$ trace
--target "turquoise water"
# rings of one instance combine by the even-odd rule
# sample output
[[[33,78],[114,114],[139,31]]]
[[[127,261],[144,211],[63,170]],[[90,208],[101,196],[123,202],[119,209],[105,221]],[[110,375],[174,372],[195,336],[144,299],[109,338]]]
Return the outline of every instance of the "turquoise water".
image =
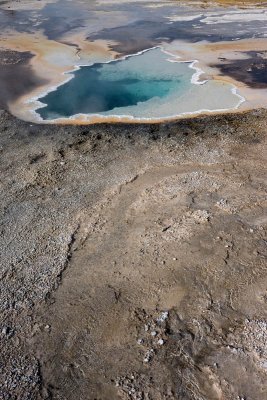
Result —
[[[70,80],[39,100],[46,105],[36,111],[46,120],[64,117],[69,117],[78,114],[129,115],[134,117],[149,116],[149,108],[156,104],[159,108],[174,97],[176,99],[184,95],[192,87],[191,78],[194,72],[187,63],[170,62],[171,56],[156,48],[147,51],[139,55],[131,56],[126,59],[113,61],[109,63],[99,63],[83,67],[73,73],[74,77]]]

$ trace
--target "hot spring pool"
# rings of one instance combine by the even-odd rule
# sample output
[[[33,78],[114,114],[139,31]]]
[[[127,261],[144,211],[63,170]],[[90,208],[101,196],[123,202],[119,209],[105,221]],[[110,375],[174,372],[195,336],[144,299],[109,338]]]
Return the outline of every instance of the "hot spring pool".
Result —
[[[187,113],[192,113],[204,110],[210,111],[237,107],[240,102],[240,96],[235,93],[231,85],[217,82],[209,81],[202,85],[198,81],[199,71],[192,62],[179,62],[171,55],[165,52],[160,48],[154,48],[137,55],[133,55],[126,58],[105,63],[98,63],[88,66],[83,66],[71,73],[70,78],[67,82],[40,98],[39,97],[40,107],[36,111],[43,120],[53,120],[61,118],[67,118],[79,115],[124,116],[140,119],[169,117]]]

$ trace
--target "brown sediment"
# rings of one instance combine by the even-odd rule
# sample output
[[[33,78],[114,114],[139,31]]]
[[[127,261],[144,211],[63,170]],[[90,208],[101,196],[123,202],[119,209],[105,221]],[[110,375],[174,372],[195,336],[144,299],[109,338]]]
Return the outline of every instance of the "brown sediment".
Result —
[[[176,116],[159,118],[137,118],[125,116],[96,116],[78,115],[72,118],[61,118],[54,121],[43,121],[41,122],[49,124],[66,125],[77,125],[100,124],[137,124],[141,125],[158,124],[172,122],[177,121],[181,119],[190,119],[198,117],[201,115],[225,115],[229,113],[242,113],[247,110],[240,108],[240,110],[234,109],[224,110],[220,110],[202,111],[177,115]]]
[[[2,262],[0,266],[1,280],[0,304],[1,372],[0,399],[137,400],[142,399],[165,400],[231,400],[244,399],[263,400],[266,389],[267,334],[266,255],[266,109],[241,114],[204,117],[158,125],[93,125],[88,127],[28,124],[11,116],[6,112],[0,112],[1,182],[0,200],[2,217],[0,244]]]

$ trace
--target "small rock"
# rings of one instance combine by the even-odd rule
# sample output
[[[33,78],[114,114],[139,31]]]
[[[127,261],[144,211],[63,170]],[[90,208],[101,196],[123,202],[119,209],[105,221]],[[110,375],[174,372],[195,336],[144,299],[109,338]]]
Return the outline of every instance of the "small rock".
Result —
[[[6,326],[4,328],[3,326],[2,333],[3,335],[8,336],[10,333],[10,327]]]
[[[144,360],[144,363],[149,363],[147,362],[151,361],[154,351],[155,350],[151,349],[146,352],[143,362]]]
[[[159,339],[158,342],[159,345],[163,345],[164,344],[164,340],[163,339]]]
[[[157,322],[163,322],[167,319],[169,315],[168,311],[164,311],[166,312],[163,312],[159,318],[158,317]]]
[[[171,225],[167,226],[163,228],[162,227],[162,232],[166,232],[171,226],[169,226]]]

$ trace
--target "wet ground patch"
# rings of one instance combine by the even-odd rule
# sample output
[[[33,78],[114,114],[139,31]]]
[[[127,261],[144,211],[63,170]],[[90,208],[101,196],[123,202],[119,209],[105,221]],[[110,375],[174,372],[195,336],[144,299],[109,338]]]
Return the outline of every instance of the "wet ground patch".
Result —
[[[221,63],[212,65],[212,66],[220,69],[222,76],[227,75],[232,77],[237,80],[242,82],[251,87],[256,88],[267,88],[267,52],[261,52],[252,51],[244,53],[240,53],[241,57],[244,54],[249,57],[245,59],[238,59],[229,61],[225,59]]]

